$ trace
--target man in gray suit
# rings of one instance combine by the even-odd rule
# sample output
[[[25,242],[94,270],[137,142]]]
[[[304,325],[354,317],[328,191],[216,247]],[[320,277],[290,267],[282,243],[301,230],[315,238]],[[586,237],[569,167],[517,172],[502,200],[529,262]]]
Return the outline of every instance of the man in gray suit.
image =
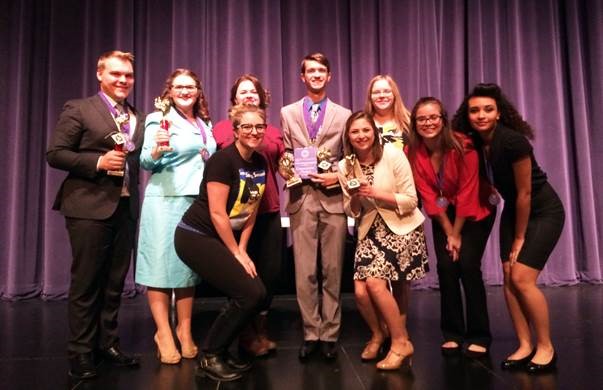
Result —
[[[331,78],[329,60],[321,53],[306,55],[301,64],[301,80],[306,85],[307,96],[281,109],[281,122],[285,147],[288,152],[299,156],[311,149],[317,152],[319,160],[323,160],[316,173],[312,173],[298,185],[289,188],[289,200],[286,208],[290,218],[295,265],[297,298],[303,321],[304,340],[299,351],[299,358],[303,361],[316,351],[320,343],[324,356],[330,360],[336,357],[341,316],[340,303],[340,289],[347,221],[343,208],[341,192],[337,185],[336,163],[342,156],[342,142],[345,123],[351,111],[329,100],[326,95],[326,87]],[[317,254],[320,247],[321,257],[322,292],[319,291]],[[281,169],[281,174],[289,180],[286,170]]]
[[[97,76],[100,91],[91,97],[68,101],[64,107],[47,150],[47,160],[50,166],[69,172],[58,192],[53,208],[59,210],[65,216],[73,257],[68,306],[70,376],[76,379],[88,379],[96,376],[95,355],[119,366],[138,366],[138,359],[121,353],[117,331],[117,319],[125,277],[129,268],[139,207],[138,184],[139,155],[143,137],[144,116],[127,103],[126,99],[134,85],[133,54],[112,50],[100,56],[97,65]]]

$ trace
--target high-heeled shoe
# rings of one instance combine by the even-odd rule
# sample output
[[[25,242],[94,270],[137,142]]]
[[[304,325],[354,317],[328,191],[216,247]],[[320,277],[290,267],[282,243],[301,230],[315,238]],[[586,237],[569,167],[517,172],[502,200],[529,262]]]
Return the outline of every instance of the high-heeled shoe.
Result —
[[[162,352],[162,348],[159,342],[158,336],[156,333],[154,336],[154,340],[156,344],[157,350],[157,357],[161,363],[166,364],[178,364],[181,360],[181,356],[177,349],[168,353],[164,350],[167,348],[164,347]]]
[[[187,344],[183,343],[179,333],[176,330],[176,334],[180,345],[181,353],[182,358],[190,359],[194,359],[198,354],[198,347],[193,343]]]
[[[556,366],[557,356],[555,350],[551,359],[548,363],[544,364],[539,364],[529,361],[526,366],[526,371],[531,374],[547,373],[555,370]]]
[[[412,357],[413,353],[412,351],[408,354],[404,354],[400,352],[390,349],[388,354],[385,359],[382,360],[376,364],[377,369],[389,371],[398,369],[404,366],[412,367]]]
[[[526,368],[526,366],[531,360],[536,352],[535,347],[530,353],[530,354],[523,358],[519,359],[506,359],[500,363],[503,370],[513,370],[522,369]]]
[[[371,339],[366,345],[361,354],[361,359],[364,363],[365,362],[371,361],[377,359],[378,356],[381,349],[382,343],[382,342],[375,341]]]

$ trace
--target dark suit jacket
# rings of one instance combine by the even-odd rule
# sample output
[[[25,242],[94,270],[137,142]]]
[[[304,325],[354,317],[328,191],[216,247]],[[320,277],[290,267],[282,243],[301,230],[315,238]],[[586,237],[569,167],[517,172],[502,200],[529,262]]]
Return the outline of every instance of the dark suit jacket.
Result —
[[[50,166],[67,171],[68,175],[58,191],[53,207],[67,217],[101,220],[110,217],[116,209],[120,199],[123,177],[110,176],[104,171],[97,171],[96,168],[99,157],[114,148],[114,142],[110,136],[118,130],[115,121],[105,104],[97,94],[87,98],[68,101],[64,107],[47,150],[47,160]],[[129,153],[127,159],[129,175],[130,211],[133,219],[137,219],[139,211],[139,158],[144,132],[144,115],[129,107],[135,112],[137,123],[133,138],[135,150]]]

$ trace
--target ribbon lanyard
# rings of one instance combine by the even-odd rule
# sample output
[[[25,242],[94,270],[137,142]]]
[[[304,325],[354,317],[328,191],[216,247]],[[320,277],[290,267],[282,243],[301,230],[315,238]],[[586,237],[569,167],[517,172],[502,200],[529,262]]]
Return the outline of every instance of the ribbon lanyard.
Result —
[[[439,195],[436,199],[436,204],[441,208],[446,208],[449,202],[446,197],[444,197],[443,193],[444,181],[445,165],[447,154],[444,154],[440,166],[436,175],[436,185],[439,191]]]
[[[491,187],[491,192],[488,198],[489,205],[496,206],[500,201],[500,196],[494,186],[494,180],[493,169],[487,156],[484,148],[482,148],[482,156],[483,156],[486,175],[492,188]]]
[[[489,160],[487,156],[487,154],[484,148],[482,148],[482,155],[484,160],[485,172],[490,184],[494,185],[494,181],[493,170]]]
[[[127,112],[123,113],[120,113],[111,103],[102,91],[99,91],[98,94],[103,102],[104,102],[114,118],[118,118],[119,116],[123,114],[128,115],[128,120],[121,124],[120,125],[120,131],[121,131],[126,134],[129,135],[130,130],[129,115]],[[127,103],[124,102],[124,107],[127,111]]]
[[[444,154],[443,158],[438,171],[436,175],[436,185],[439,191],[440,196],[443,196],[444,179],[444,175],[446,158],[447,154]]]
[[[313,142],[316,138],[321,127],[323,123],[326,110],[326,97],[318,103],[319,107],[318,116],[313,123],[310,110],[314,103],[307,96],[303,102],[302,106],[304,121],[308,130],[308,135]]]
[[[195,122],[196,122],[201,134],[203,140],[203,144],[207,146],[207,136],[202,122],[199,118],[195,116]],[[174,110],[184,119],[188,122],[188,120],[184,114],[174,106],[173,105]]]

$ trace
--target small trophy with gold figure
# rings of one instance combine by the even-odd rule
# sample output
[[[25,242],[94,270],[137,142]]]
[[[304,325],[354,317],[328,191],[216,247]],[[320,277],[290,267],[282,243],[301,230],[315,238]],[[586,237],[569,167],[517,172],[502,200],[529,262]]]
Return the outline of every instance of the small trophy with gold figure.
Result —
[[[317,165],[320,171],[323,173],[332,171],[331,152],[328,148],[323,148],[318,151],[316,155],[317,159]],[[331,189],[339,187],[339,182],[335,183],[324,188]]]
[[[332,164],[330,160],[331,158],[331,153],[329,149],[323,148],[318,151],[316,156],[317,156],[318,167],[322,172],[326,172],[330,171]]]
[[[289,188],[296,186],[302,183],[302,179],[296,174],[294,167],[294,156],[289,152],[284,152],[279,161],[279,165],[281,169],[288,178],[286,181],[286,187]]]
[[[355,175],[355,169],[356,156],[352,152],[352,154],[345,156],[346,168],[346,177],[347,181],[346,184],[348,191],[353,191],[359,188],[361,184],[359,179]]]
[[[162,118],[160,121],[160,128],[164,130],[169,133],[170,122],[166,117],[170,109],[170,100],[166,98],[162,99],[161,97],[157,97],[154,101],[154,107],[158,110],[162,112]],[[159,143],[158,147],[170,147],[169,141],[164,141]]]

